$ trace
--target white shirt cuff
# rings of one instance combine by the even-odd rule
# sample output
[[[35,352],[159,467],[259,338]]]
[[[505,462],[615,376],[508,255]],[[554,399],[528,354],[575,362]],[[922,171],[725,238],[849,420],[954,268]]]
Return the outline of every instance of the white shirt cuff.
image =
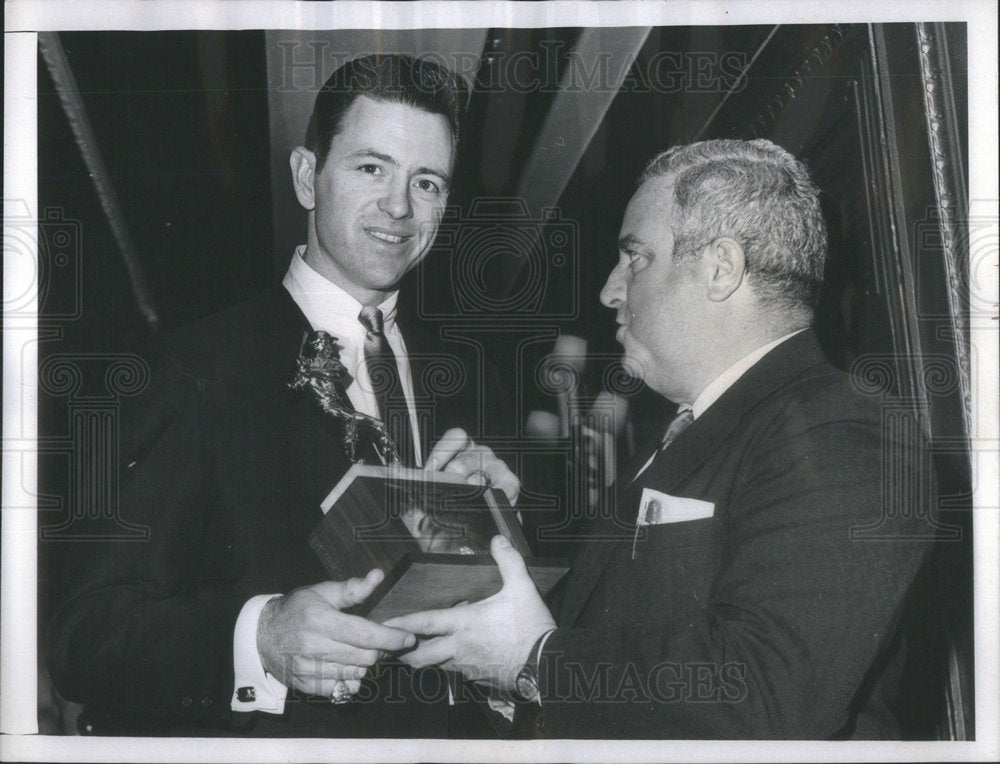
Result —
[[[277,714],[283,714],[288,688],[265,671],[257,647],[257,632],[259,619],[264,606],[280,594],[254,596],[247,601],[240,612],[234,630],[234,661],[235,685],[231,705],[233,711],[241,712],[260,711]]]
[[[542,637],[540,641],[536,652],[532,657],[536,670],[540,667],[540,663],[545,645],[549,639],[556,630],[556,628],[553,628]],[[537,700],[539,706],[543,706],[541,694]]]
[[[536,653],[533,657],[535,665],[539,665],[544,648],[548,640],[557,629],[553,628],[544,635],[540,641]]]

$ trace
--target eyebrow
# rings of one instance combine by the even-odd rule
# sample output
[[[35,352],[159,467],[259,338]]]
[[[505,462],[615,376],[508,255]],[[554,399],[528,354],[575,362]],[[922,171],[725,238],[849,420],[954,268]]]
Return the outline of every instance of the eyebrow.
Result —
[[[618,249],[625,252],[632,253],[651,254],[651,251],[644,245],[642,241],[632,234],[628,234],[618,239]]]
[[[396,167],[400,166],[398,161],[391,156],[369,148],[364,148],[350,153],[347,158],[351,160],[366,158],[373,158]],[[442,179],[446,184],[450,184],[450,177],[446,172],[436,169],[422,166],[417,168],[416,173],[418,175],[429,174],[434,175]]]

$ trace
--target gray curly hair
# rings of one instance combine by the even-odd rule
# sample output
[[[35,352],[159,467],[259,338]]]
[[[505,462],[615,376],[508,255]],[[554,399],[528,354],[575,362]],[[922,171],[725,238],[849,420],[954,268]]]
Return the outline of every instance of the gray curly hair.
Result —
[[[718,237],[727,236],[739,241],[745,252],[747,273],[763,304],[814,311],[823,277],[827,247],[827,233],[819,202],[819,190],[810,178],[804,165],[783,149],[767,140],[719,139],[672,147],[653,158],[641,173],[639,186],[651,178],[669,176],[673,181],[676,216],[673,221],[674,259],[689,257]]]

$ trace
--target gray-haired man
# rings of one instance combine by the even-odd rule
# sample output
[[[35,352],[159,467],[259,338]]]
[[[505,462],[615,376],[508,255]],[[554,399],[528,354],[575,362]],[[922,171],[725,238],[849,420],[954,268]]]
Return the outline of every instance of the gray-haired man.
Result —
[[[442,665],[510,693],[540,714],[537,732],[552,737],[698,738],[778,738],[889,737],[899,734],[889,711],[895,627],[905,594],[929,546],[910,539],[919,511],[895,520],[895,538],[866,538],[854,532],[884,519],[881,469],[888,449],[897,449],[914,475],[926,468],[915,436],[882,434],[879,410],[854,392],[848,378],[828,364],[810,327],[824,268],[826,236],[816,188],[799,162],[769,141],[717,140],[672,148],[650,161],[625,212],[619,240],[619,258],[600,296],[616,313],[618,336],[633,372],[679,408],[661,443],[618,472],[615,515],[594,521],[551,610],[540,600],[515,550],[497,538],[492,549],[506,581],[502,592],[483,602],[396,619],[389,624],[422,637],[419,646],[403,658],[413,666]]]

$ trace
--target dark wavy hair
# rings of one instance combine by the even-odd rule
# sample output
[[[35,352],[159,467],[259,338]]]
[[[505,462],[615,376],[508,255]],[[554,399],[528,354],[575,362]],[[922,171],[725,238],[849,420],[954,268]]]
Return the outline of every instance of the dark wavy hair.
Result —
[[[391,54],[373,54],[359,57],[346,62],[331,75],[317,95],[305,138],[305,146],[317,156],[317,171],[321,170],[328,154],[332,140],[341,129],[344,115],[357,98],[363,95],[378,101],[404,104],[446,117],[451,128],[453,147],[457,146],[463,113],[469,93],[465,80],[444,67],[428,59],[417,59],[409,55]]]

